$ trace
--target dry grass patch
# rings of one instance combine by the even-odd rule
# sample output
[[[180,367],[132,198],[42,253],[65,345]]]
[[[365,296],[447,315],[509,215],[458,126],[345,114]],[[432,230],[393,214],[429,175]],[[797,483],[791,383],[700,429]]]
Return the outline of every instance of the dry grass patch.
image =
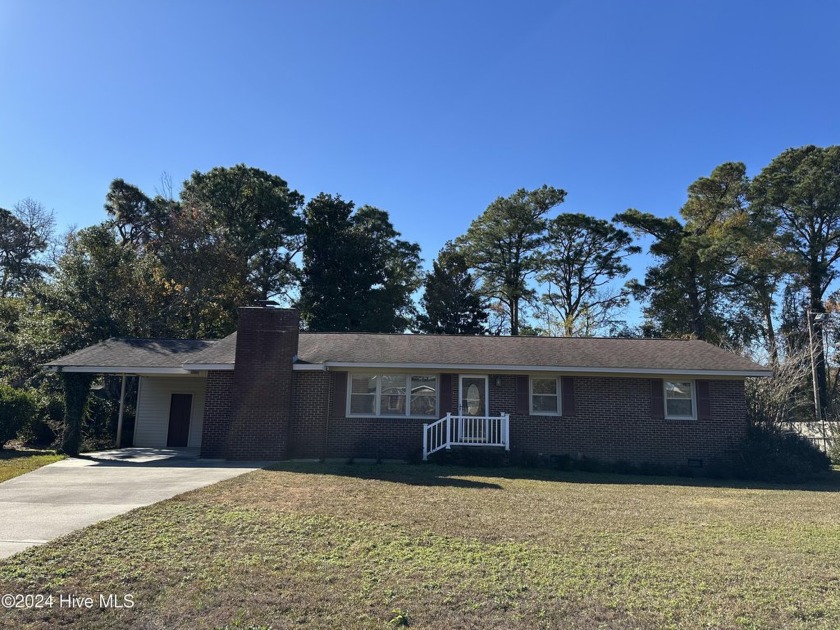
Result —
[[[610,628],[840,628],[840,499],[835,486],[801,488],[716,486],[680,480],[575,474],[540,475],[516,470],[472,470],[431,466],[288,465],[243,476],[128,514],[0,563],[0,592],[134,595],[135,607],[129,611],[69,610],[12,611],[8,616],[15,627],[156,628],[184,627],[203,628],[382,628],[405,623],[421,628],[599,627]]]
[[[9,450],[0,449],[0,482],[4,481],[31,471],[51,463],[64,459],[64,455],[58,455],[51,451]]]

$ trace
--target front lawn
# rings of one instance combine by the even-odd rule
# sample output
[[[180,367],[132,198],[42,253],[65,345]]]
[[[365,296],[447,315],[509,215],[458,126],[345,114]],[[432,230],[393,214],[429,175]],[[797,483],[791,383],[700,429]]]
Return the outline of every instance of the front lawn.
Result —
[[[840,628],[840,497],[837,484],[805,488],[731,486],[671,479],[421,466],[286,464],[274,470],[259,471],[132,512],[0,562],[0,593],[54,594],[53,607],[6,613],[13,627],[144,628],[386,628],[406,623],[416,628]],[[58,595],[94,598],[94,609],[59,607]],[[130,594],[133,608],[100,609],[99,594],[118,598]]]
[[[4,481],[31,471],[48,464],[64,459],[64,455],[58,455],[50,451],[10,450],[0,449],[0,482]]]

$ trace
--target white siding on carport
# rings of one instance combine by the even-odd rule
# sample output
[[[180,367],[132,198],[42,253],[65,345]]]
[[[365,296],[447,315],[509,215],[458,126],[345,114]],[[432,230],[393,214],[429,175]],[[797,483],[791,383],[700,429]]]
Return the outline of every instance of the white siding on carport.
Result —
[[[139,380],[136,417],[134,433],[134,446],[139,447],[166,448],[167,443],[170,402],[172,393],[193,395],[191,411],[188,446],[192,448],[200,448],[201,441],[206,385],[206,377],[151,377],[141,376]]]

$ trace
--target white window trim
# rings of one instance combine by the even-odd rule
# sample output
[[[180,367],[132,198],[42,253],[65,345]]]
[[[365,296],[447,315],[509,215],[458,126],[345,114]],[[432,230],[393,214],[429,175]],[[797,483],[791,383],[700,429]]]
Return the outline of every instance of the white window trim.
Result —
[[[360,372],[347,372],[346,401],[345,415],[349,418],[372,418],[437,420],[440,416],[440,380],[438,374],[425,374],[414,372],[388,372],[360,371]],[[363,413],[351,413],[352,378],[362,376],[385,376],[402,375],[406,376],[406,413],[402,415],[391,413],[381,414],[381,379],[376,380],[377,385],[374,400],[374,410],[373,414]],[[435,415],[410,415],[411,401],[410,384],[411,378],[416,376],[433,377],[435,382]]]
[[[560,417],[563,415],[562,410],[562,382],[561,377],[557,376],[553,377],[556,383],[557,412],[535,411],[533,407],[533,383],[534,379],[548,380],[552,378],[551,376],[535,375],[529,375],[529,415],[536,416],[541,416]],[[540,395],[549,396],[544,394],[537,394]]]
[[[697,421],[697,397],[695,380],[691,379],[663,379],[663,396],[664,418],[667,420]],[[690,416],[686,415],[668,415],[668,395],[667,382],[689,382],[691,387],[691,399],[692,413]]]

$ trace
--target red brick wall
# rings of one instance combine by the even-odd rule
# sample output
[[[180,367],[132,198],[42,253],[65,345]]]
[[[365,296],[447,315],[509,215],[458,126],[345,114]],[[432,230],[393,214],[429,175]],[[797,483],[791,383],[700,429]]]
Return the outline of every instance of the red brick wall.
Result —
[[[209,440],[202,450],[206,457],[219,456],[229,459],[284,459],[288,453],[292,396],[292,363],[298,347],[299,311],[291,309],[253,308],[240,308],[237,336],[235,368],[227,389],[227,403],[216,398],[221,392],[212,388],[208,390],[208,407],[214,407],[209,413],[205,412],[203,433]]]
[[[298,458],[372,458],[405,459],[415,456],[419,457],[422,445],[422,424],[433,420],[410,420],[403,418],[345,418],[345,402],[334,401],[333,382],[334,372],[299,371],[294,373],[294,390],[291,456]],[[340,373],[343,379],[347,373]]]
[[[212,372],[208,374],[201,456],[235,459],[328,458],[372,457],[405,459],[418,456],[422,443],[422,424],[430,420],[397,418],[346,418],[344,404],[333,400],[333,372],[291,371],[291,362],[268,361],[271,352],[290,353],[289,339],[281,336],[277,343],[247,350],[258,357],[254,365],[235,377],[233,372]],[[689,459],[702,459],[705,463],[729,453],[745,435],[746,427],[743,380],[710,380],[711,419],[694,421],[651,419],[650,378],[574,377],[576,415],[563,417],[516,415],[516,376],[490,376],[490,414],[511,413],[511,451],[547,455],[585,456],[605,461],[686,465]],[[451,380],[451,413],[457,411],[458,379],[456,374]]]
[[[713,458],[726,455],[745,435],[746,424],[743,380],[710,381],[712,419],[695,421],[652,419],[650,413],[650,378],[575,377],[576,416],[548,417],[516,415],[515,376],[501,375],[501,386],[496,386],[497,376],[490,375],[490,414],[511,413],[511,451],[546,455],[585,456],[605,461],[623,460],[633,463],[658,463],[677,466],[687,464],[689,459],[702,459],[706,463]],[[422,420],[399,418],[345,418],[343,404],[334,409],[330,372],[296,372],[291,455],[298,457],[347,457],[404,458],[416,456],[422,445]],[[458,380],[456,374],[452,380],[452,412],[456,412]]]
[[[227,453],[232,419],[233,371],[209,371],[207,378],[202,434],[201,457],[208,458],[225,458]]]
[[[650,415],[651,393],[650,378],[575,377],[576,416],[572,417],[511,416],[511,446],[513,450],[545,455],[560,455],[585,456],[604,461],[626,461],[632,463],[659,463],[671,466],[687,465],[689,459],[701,459],[705,464],[717,457],[725,457],[744,438],[746,431],[746,414],[743,381],[721,380],[710,382],[711,420],[678,420],[652,419]],[[506,399],[506,392],[501,392],[500,401]]]
[[[325,443],[331,396],[330,387],[330,373],[325,371],[295,371],[294,376],[291,431],[289,456],[293,458],[326,458]]]

